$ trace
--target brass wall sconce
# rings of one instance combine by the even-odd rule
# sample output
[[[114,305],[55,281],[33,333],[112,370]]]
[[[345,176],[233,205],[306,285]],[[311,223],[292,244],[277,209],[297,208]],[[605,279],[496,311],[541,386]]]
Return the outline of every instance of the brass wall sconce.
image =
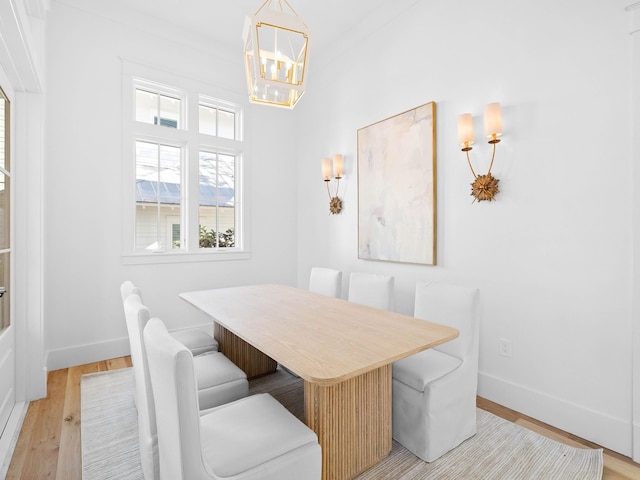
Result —
[[[495,157],[496,149],[496,145],[501,141],[498,137],[502,134],[501,108],[499,103],[492,103],[485,106],[484,111],[484,122],[485,136],[491,139],[487,142],[493,146],[493,151],[489,168],[486,175],[477,175],[472,166],[469,156],[469,152],[473,148],[470,146],[474,143],[473,120],[472,115],[468,113],[463,114],[458,117],[458,139],[459,145],[463,147],[461,150],[466,153],[468,163],[474,178],[472,184],[471,195],[479,202],[485,200],[493,201],[494,197],[499,191],[498,187],[499,179],[492,176],[491,171]]]
[[[342,154],[334,154],[333,165],[330,158],[323,158],[322,163],[322,173],[326,186],[330,201],[330,214],[339,214],[342,209],[342,201],[338,196],[339,182],[344,172],[343,165],[343,158]],[[334,178],[337,180],[335,196],[332,196],[329,187],[329,183],[331,180],[332,172],[333,170]]]

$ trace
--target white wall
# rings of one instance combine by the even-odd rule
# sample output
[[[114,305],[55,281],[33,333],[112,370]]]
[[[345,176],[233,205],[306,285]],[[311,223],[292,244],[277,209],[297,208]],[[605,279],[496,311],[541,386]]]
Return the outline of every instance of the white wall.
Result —
[[[308,92],[299,106],[298,245],[298,284],[306,287],[310,266],[323,265],[343,269],[345,295],[350,271],[379,272],[396,276],[396,311],[413,314],[413,288],[418,279],[479,286],[482,300],[480,394],[627,455],[631,453],[632,344],[631,340],[632,170],[631,159],[629,33],[623,3],[592,1],[580,2],[487,0],[434,1],[416,2],[397,18],[365,17],[371,33],[346,43],[348,47],[311,71]],[[438,266],[432,267],[357,260],[357,157],[356,130],[429,101],[437,103]],[[504,132],[493,169],[501,190],[494,202],[472,203],[469,184],[473,179],[456,139],[456,115],[469,111],[478,116],[476,139],[482,131],[481,114],[484,103],[502,102]],[[345,208],[340,216],[328,216],[328,200],[320,172],[320,158],[343,152],[347,173],[341,185]],[[478,143],[471,154],[477,170],[486,170],[490,156],[489,145]],[[500,337],[512,340],[513,358],[501,357],[497,351]]]
[[[128,348],[119,290],[122,280],[130,279],[140,286],[153,315],[161,316],[171,330],[202,324],[211,330],[211,320],[178,298],[178,292],[266,281],[295,284],[296,265],[295,192],[291,187],[296,175],[296,163],[292,143],[278,141],[282,132],[292,131],[294,126],[291,112],[247,105],[249,154],[245,189],[248,195],[251,256],[250,260],[156,265],[125,265],[121,257],[122,197],[121,163],[122,141],[122,71],[121,58],[205,82],[220,90],[220,95],[244,95],[245,80],[239,52],[237,63],[227,61],[228,54],[213,54],[214,46],[190,41],[187,31],[183,44],[168,40],[169,29],[148,19],[139,22],[140,30],[118,20],[119,13],[103,2],[104,15],[96,16],[83,10],[92,0],[53,2],[48,19],[47,54],[47,121],[45,191],[45,318],[48,367],[54,369],[127,354]]]

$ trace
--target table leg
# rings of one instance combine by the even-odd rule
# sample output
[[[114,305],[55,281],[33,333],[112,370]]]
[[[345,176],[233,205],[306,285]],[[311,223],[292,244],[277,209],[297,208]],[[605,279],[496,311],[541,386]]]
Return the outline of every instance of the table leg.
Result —
[[[347,480],[353,478],[388,456],[392,447],[391,417],[392,413],[391,365],[387,365],[334,385],[319,385],[304,381],[305,420],[307,425],[317,433],[322,450],[323,480]]]
[[[254,378],[275,372],[277,367],[277,362],[217,323],[214,323],[214,336],[219,345],[219,351],[226,356],[241,369],[246,373],[248,379]]]

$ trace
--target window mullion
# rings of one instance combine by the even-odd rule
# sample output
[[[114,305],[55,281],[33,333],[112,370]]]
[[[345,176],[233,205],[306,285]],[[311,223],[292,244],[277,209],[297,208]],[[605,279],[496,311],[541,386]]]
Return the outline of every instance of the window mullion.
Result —
[[[159,144],[156,147],[156,247],[155,251],[162,251],[166,250],[166,246],[162,249],[163,241],[162,237],[161,216],[161,200],[160,196],[161,180],[161,148]]]
[[[220,244],[220,238],[221,234],[220,227],[220,202],[219,198],[220,186],[220,160],[217,152],[215,156],[216,158],[215,162],[216,168],[216,196],[215,200],[216,212],[216,219],[215,223],[216,227],[216,248],[219,248]]]
[[[198,100],[198,95],[193,93],[188,96],[186,104],[187,136],[187,156],[186,169],[184,190],[186,194],[185,203],[185,234],[188,250],[192,252],[198,251],[199,245],[199,153],[198,117],[199,115]]]

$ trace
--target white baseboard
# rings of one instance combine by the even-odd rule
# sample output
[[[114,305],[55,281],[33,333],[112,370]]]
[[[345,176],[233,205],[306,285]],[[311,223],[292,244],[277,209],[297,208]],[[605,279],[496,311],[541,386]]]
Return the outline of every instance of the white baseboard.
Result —
[[[46,355],[46,366],[48,371],[51,371],[110,359],[125,356],[130,354],[129,342],[127,337],[126,337],[88,344],[75,346],[62,349],[49,350]],[[202,330],[210,334],[213,326],[209,323],[179,330]]]
[[[632,442],[630,421],[610,416],[544,393],[480,372],[479,376],[478,395],[492,401],[534,418],[629,457],[632,455]]]
[[[5,479],[18,438],[28,407],[28,402],[17,402],[14,406],[1,437],[0,438],[0,478]]]

